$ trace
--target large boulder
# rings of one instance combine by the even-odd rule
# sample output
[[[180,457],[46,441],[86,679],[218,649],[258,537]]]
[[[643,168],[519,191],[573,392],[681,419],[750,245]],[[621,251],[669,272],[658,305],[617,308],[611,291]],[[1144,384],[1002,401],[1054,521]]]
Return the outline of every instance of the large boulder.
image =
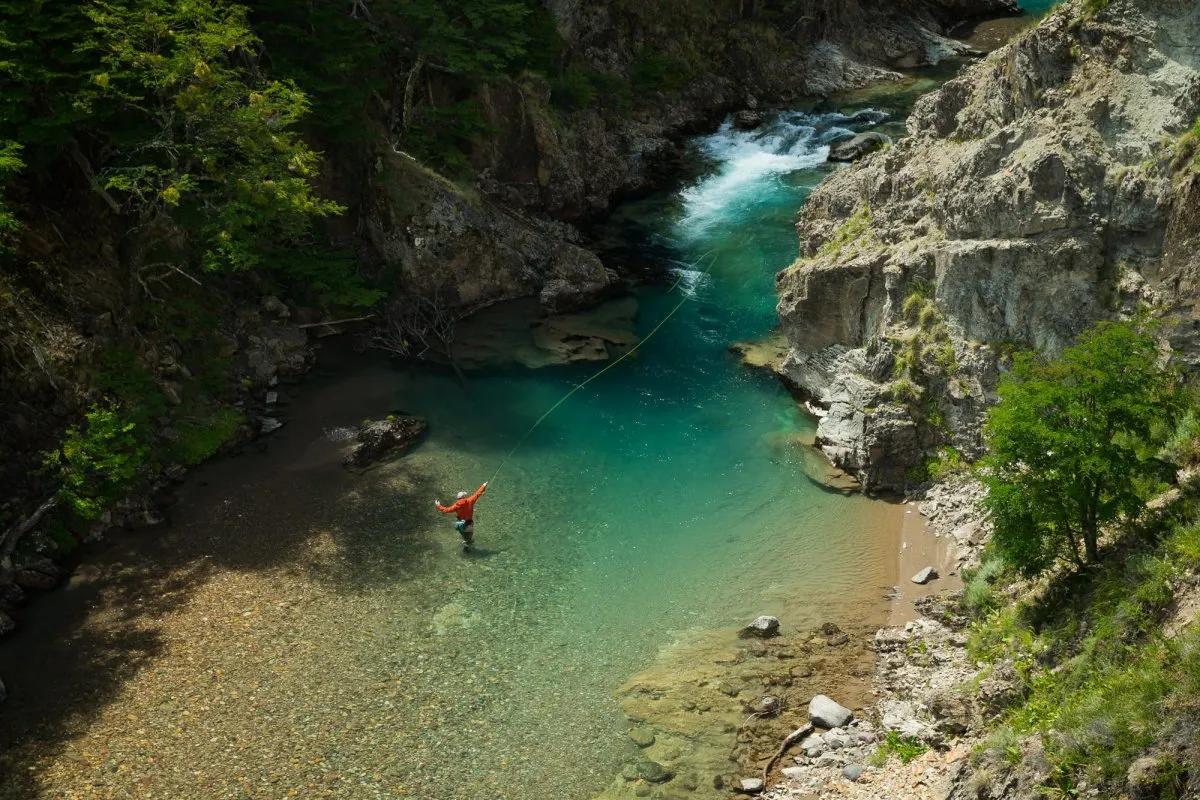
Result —
[[[826,728],[839,728],[847,724],[853,717],[853,711],[839,704],[824,694],[813,697],[808,708],[810,718],[815,725]]]
[[[296,378],[307,372],[316,357],[309,343],[305,329],[288,325],[265,325],[249,336],[249,345],[246,349],[246,362],[251,378],[258,383],[265,385],[277,378]]]
[[[364,469],[392,456],[401,454],[409,449],[417,442],[427,429],[427,423],[421,418],[409,416],[390,416],[384,419],[366,422],[359,426],[355,432],[356,447],[342,460],[345,467],[353,469]]]
[[[884,134],[877,132],[870,131],[858,134],[849,139],[832,145],[827,159],[836,162],[850,162],[858,160],[869,154],[892,144],[891,138]]]

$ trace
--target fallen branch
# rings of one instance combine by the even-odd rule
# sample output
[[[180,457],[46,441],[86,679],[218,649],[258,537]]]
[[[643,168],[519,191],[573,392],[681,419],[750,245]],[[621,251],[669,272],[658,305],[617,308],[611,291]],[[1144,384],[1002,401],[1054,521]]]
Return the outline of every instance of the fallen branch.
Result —
[[[59,503],[60,498],[57,490],[37,508],[29,517],[6,532],[0,542],[0,567],[6,570],[11,568],[11,557],[21,538],[39,524],[43,517]]]
[[[791,746],[810,735],[814,731],[814,727],[811,723],[807,723],[800,728],[794,731],[785,738],[779,749],[773,757],[768,762],[763,771],[762,778],[764,787],[766,786],[769,774],[776,764]]]
[[[295,327],[301,329],[329,326],[340,324],[363,321],[374,318],[376,314],[369,314],[367,315],[358,317],[312,323],[301,324]]]

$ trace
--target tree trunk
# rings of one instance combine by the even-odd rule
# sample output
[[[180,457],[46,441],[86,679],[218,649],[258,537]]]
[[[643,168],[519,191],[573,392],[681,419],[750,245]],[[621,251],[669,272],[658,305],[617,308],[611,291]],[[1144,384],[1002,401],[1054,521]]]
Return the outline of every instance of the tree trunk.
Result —
[[[401,122],[403,132],[407,133],[411,125],[411,117],[415,91],[415,87],[426,60],[425,54],[419,54],[408,74],[404,91]]]
[[[1094,519],[1087,529],[1085,527],[1084,534],[1086,558],[1088,562],[1094,562],[1098,561],[1098,532],[1096,531]]]
[[[1098,479],[1092,488],[1089,500],[1089,505],[1085,512],[1083,531],[1086,557],[1088,561],[1093,563],[1098,560],[1098,529],[1099,503],[1101,492],[1100,483]]]

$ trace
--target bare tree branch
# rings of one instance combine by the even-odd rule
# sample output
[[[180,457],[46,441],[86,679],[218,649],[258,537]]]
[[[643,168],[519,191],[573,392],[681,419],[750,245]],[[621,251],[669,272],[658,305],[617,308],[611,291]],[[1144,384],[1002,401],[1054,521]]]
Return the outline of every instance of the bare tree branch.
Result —
[[[6,570],[11,569],[11,558],[21,538],[39,524],[42,518],[59,503],[59,495],[57,491],[41,504],[30,516],[7,531],[0,540],[0,567]]]

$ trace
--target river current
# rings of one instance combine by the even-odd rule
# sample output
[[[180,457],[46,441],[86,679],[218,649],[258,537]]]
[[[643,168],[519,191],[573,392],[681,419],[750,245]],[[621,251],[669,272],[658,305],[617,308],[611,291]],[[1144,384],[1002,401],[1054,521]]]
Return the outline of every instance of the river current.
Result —
[[[900,517],[893,506],[825,491],[806,477],[804,441],[814,426],[775,378],[739,364],[729,345],[768,336],[775,322],[774,274],[796,258],[795,214],[832,166],[826,162],[829,142],[851,131],[878,130],[897,135],[912,100],[950,74],[950,68],[814,110],[779,112],[754,132],[722,127],[692,142],[693,181],[623,205],[593,234],[613,265],[650,262],[679,280],[637,289],[637,330],[645,336],[686,300],[637,353],[569,399],[503,461],[544,411],[596,371],[596,365],[475,371],[462,383],[447,370],[395,367],[370,357],[329,357],[286,409],[288,424],[250,453],[204,466],[186,485],[169,531],[119,537],[78,570],[68,588],[28,608],[22,629],[0,649],[0,669],[11,690],[0,731],[0,795],[76,798],[407,797],[423,800],[589,800],[637,754],[614,693],[630,675],[667,659],[674,646],[714,631],[723,636],[760,613],[772,613],[796,628],[826,620],[883,621],[886,592],[895,581]],[[412,455],[361,475],[342,469],[340,428],[395,410],[427,417],[430,436]],[[477,509],[477,552],[463,555],[450,522],[432,506],[487,479],[504,463]],[[1033,0],[1034,15],[1053,3]]]

